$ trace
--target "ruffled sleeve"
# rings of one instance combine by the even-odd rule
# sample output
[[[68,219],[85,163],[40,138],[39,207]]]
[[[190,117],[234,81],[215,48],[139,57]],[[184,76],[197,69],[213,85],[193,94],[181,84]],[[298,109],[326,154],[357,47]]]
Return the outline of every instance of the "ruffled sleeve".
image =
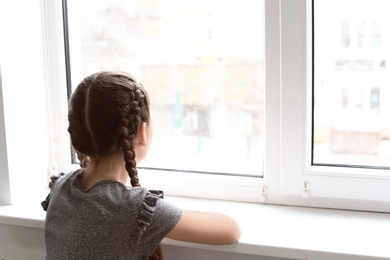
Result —
[[[50,177],[49,188],[52,189],[55,183],[59,178],[60,177],[66,174],[62,173],[58,174],[60,175],[54,175]],[[41,202],[41,207],[42,205],[43,210],[47,211],[47,210],[49,203],[50,197],[50,193],[49,193],[44,201]]]
[[[142,255],[152,255],[157,246],[166,235],[170,232],[180,219],[182,210],[164,200],[162,191],[148,191],[145,195],[139,215],[137,223],[141,232],[137,245],[138,252]]]
[[[145,230],[147,226],[151,223],[153,217],[157,202],[158,199],[163,199],[164,195],[163,191],[151,190],[150,191],[146,193],[142,203],[142,207],[139,214],[137,222],[139,226],[143,230]]]

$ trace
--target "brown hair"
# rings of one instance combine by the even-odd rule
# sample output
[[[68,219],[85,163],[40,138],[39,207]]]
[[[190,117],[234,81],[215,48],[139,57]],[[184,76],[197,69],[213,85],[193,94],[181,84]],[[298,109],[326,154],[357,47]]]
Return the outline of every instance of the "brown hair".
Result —
[[[106,71],[93,74],[85,78],[78,86],[70,98],[68,116],[69,126],[68,130],[70,134],[72,144],[80,161],[80,165],[84,168],[88,166],[89,162],[89,156],[97,159],[112,155],[122,151],[124,155],[125,165],[133,187],[140,186],[137,172],[133,142],[137,134],[141,124],[144,122],[149,123],[150,119],[150,107],[148,95],[143,86],[130,75],[122,72],[108,72]],[[162,253],[159,245],[154,254],[149,259],[162,259]]]
[[[98,72],[87,77],[80,83],[70,99],[68,115],[69,125],[68,130],[70,134],[72,144],[77,153],[80,160],[80,165],[85,168],[88,164],[88,157],[100,158],[112,155],[122,151],[124,155],[124,159],[126,163],[126,169],[130,177],[132,186],[139,186],[138,174],[137,173],[133,143],[142,122],[149,123],[150,117],[150,108],[148,96],[142,85],[138,82],[130,75],[124,73],[112,72]]]

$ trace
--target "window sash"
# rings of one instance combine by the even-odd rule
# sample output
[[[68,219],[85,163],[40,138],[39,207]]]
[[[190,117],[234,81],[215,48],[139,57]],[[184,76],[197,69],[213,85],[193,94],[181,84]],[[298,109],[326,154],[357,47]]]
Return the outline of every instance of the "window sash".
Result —
[[[299,204],[307,204],[319,206],[324,205],[343,208],[365,210],[389,211],[390,197],[390,175],[388,170],[380,169],[374,169],[316,166],[311,166],[312,136],[312,50],[312,25],[311,21],[312,9],[311,0],[298,2],[294,1],[282,1],[281,12],[281,34],[284,39],[281,43],[282,63],[281,75],[282,81],[282,107],[281,118],[282,124],[281,145],[281,171],[280,176],[281,180],[280,193],[299,198]],[[370,205],[367,201],[376,202]]]
[[[224,67],[226,70],[221,77],[226,78],[227,76],[237,74],[233,69],[237,67],[235,62],[229,61],[229,57],[222,51],[221,57],[227,58],[225,68],[222,62],[217,64],[211,63],[202,64],[192,61],[188,64],[180,62],[172,68],[171,62],[175,65],[175,60],[169,62],[157,59],[162,64],[152,66],[149,70],[156,69],[156,66],[169,72],[168,74],[175,74],[177,78],[173,80],[172,85],[176,85],[175,94],[177,99],[174,104],[170,104],[160,103],[153,87],[154,84],[145,87],[151,91],[150,97],[152,101],[151,111],[152,113],[152,119],[157,127],[155,127],[154,140],[148,156],[139,164],[140,168],[162,170],[167,171],[196,172],[200,174],[212,174],[236,176],[261,178],[263,174],[263,149],[262,145],[264,138],[261,127],[257,130],[255,124],[264,125],[263,119],[262,104],[258,103],[254,109],[254,103],[247,98],[251,96],[258,96],[254,93],[251,93],[240,105],[230,101],[222,96],[219,89],[216,91],[218,96],[223,100],[219,104],[214,102],[202,101],[197,102],[188,98],[188,94],[184,93],[184,98],[180,93],[183,88],[181,85],[194,87],[190,82],[175,84],[176,80],[180,82],[189,77],[179,71],[188,70],[188,66],[200,67],[207,66],[212,69]],[[65,54],[67,58],[68,89],[74,89],[79,81],[85,76],[80,74],[100,65],[99,63],[95,64],[91,58],[94,55],[83,54],[87,50],[82,47],[82,40],[80,36],[80,26],[89,22],[78,16],[77,12],[82,11],[82,6],[78,6],[79,2],[70,0],[68,1],[64,0],[65,30],[65,39],[66,43]],[[189,114],[197,115],[193,111],[206,111],[207,116],[203,117],[196,117],[196,119],[205,119],[206,123],[208,129],[197,129],[197,133],[187,129],[192,127]],[[180,108],[187,114],[181,117],[185,123],[181,123],[181,127],[171,125],[171,108],[179,104]],[[220,112],[224,115],[229,115],[237,117],[232,120],[223,120],[218,121]],[[167,134],[159,130],[163,124],[168,124],[167,128],[172,130]],[[139,67],[140,73],[143,74],[145,80],[150,80],[145,72],[145,65]],[[138,70],[136,65],[128,65],[113,61],[113,66],[135,66],[135,74]],[[248,64],[246,70],[250,73],[248,70],[262,66]],[[257,89],[261,92],[263,83],[255,82],[251,82],[257,85]],[[229,127],[234,120],[236,129],[230,132]],[[245,43],[254,41],[244,40],[247,36],[241,36],[240,40]],[[172,145],[167,145],[166,136],[169,135]],[[242,87],[246,88],[252,85],[243,81]],[[259,41],[259,45],[256,44],[256,51],[262,49],[262,45]],[[251,145],[241,145],[246,138],[247,143],[251,140]],[[242,54],[247,55],[243,45],[240,50]],[[165,157],[160,155],[175,153],[176,155]],[[185,150],[191,150],[196,154],[190,155]],[[141,57],[138,65],[146,63]],[[248,57],[243,56],[242,61],[247,62]],[[169,42],[172,35],[163,40]],[[260,61],[264,58],[260,55],[256,61]],[[88,60],[83,67],[82,59]],[[216,156],[216,152],[223,153],[219,156]],[[70,12],[69,20],[66,9]],[[198,147],[194,144],[197,138]],[[169,150],[170,147],[175,147],[175,150]],[[170,50],[163,46],[169,54]],[[165,146],[164,148],[160,147],[162,142]],[[240,23],[247,24],[243,19]],[[126,37],[120,40],[126,42]],[[135,50],[129,48],[128,51],[131,52]],[[216,40],[216,44],[219,44],[220,40]],[[256,149],[248,147],[250,146],[257,147]],[[228,36],[224,36],[230,38],[234,41],[236,40]],[[184,55],[189,54],[184,50]],[[172,89],[166,90],[173,93]],[[180,102],[180,97],[185,100]],[[252,125],[252,120],[257,122]],[[262,29],[254,29],[258,31],[262,31]],[[158,33],[155,37],[161,37]],[[218,81],[211,77],[212,81]],[[247,100],[251,104],[245,104]],[[162,112],[168,109],[168,113]],[[203,153],[201,146],[205,148]],[[79,21],[79,17],[82,22],[80,25]],[[218,35],[219,26],[216,30]],[[251,139],[258,139],[257,142]],[[201,41],[206,40],[201,37]],[[262,151],[257,153],[257,149]],[[108,27],[110,30],[115,28]],[[160,93],[161,88],[157,89]],[[249,131],[244,130],[248,127]],[[69,27],[69,33],[66,31]],[[161,52],[159,49],[155,52]],[[176,142],[179,138],[181,141]],[[255,46],[253,42],[251,46]],[[252,112],[248,112],[250,108]],[[235,141],[238,145],[234,145]],[[202,53],[200,56],[203,59]],[[76,163],[75,156],[73,157]]]

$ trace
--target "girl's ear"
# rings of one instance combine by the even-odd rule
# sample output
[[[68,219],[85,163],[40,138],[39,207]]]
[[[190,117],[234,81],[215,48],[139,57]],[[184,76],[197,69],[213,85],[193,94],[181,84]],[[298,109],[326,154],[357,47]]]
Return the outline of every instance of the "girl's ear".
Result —
[[[139,128],[136,138],[135,143],[142,146],[147,146],[148,144],[148,139],[147,124],[146,122],[142,122]]]
[[[152,132],[150,123],[148,124],[144,122],[143,121],[138,130],[137,136],[136,136],[133,145],[134,143],[134,150],[136,157],[136,161],[137,163],[143,160],[145,157],[148,151],[150,144],[152,136]]]

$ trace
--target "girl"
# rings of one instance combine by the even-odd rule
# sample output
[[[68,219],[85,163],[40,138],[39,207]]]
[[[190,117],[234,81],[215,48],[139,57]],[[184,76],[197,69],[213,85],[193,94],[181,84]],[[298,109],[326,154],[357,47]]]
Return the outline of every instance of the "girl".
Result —
[[[81,169],[69,174],[62,174],[58,177],[52,177],[51,192],[42,204],[47,213],[45,225],[45,236],[47,251],[47,259],[95,259],[163,259],[159,243],[165,237],[183,241],[208,244],[233,244],[239,239],[240,231],[235,221],[231,218],[222,214],[184,211],[164,201],[162,192],[152,191],[140,187],[136,164],[146,156],[152,137],[152,129],[150,119],[150,106],[147,93],[140,83],[127,73],[101,72],[87,77],[79,85],[70,99],[68,115],[71,142],[81,162]],[[127,186],[129,179],[132,187]]]

